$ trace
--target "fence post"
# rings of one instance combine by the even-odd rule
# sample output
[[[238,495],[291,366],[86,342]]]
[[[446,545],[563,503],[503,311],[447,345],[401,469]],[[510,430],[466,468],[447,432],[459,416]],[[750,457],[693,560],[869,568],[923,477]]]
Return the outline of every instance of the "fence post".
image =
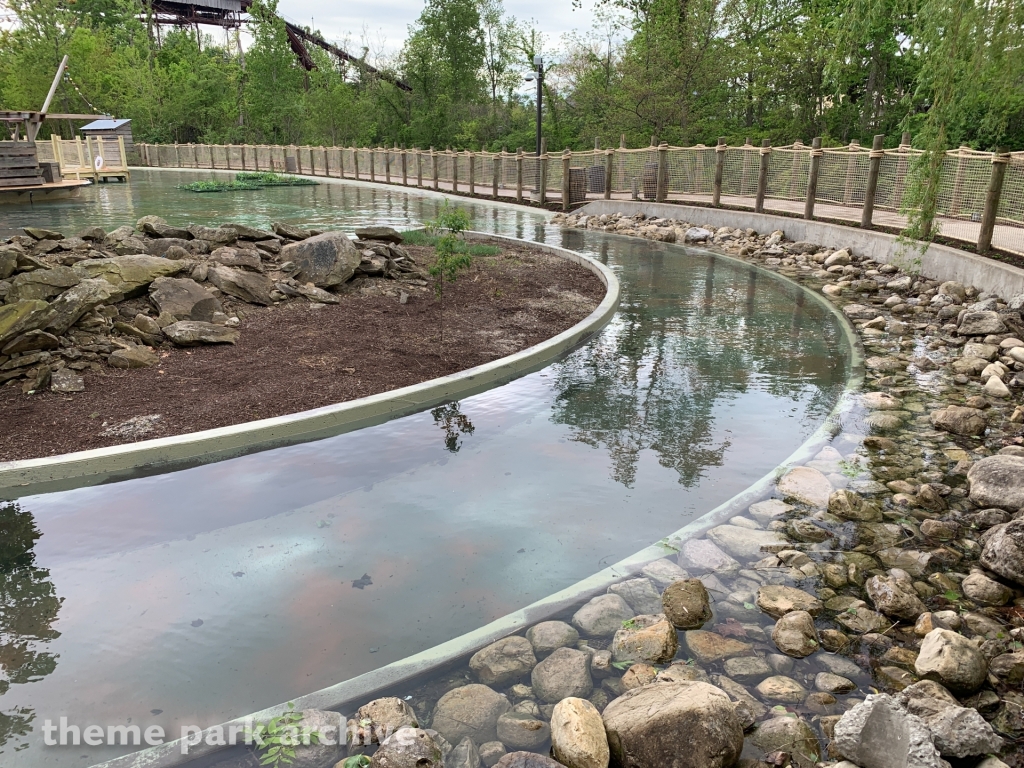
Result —
[[[181,164],[179,152],[179,147],[176,141],[173,146],[174,147],[175,167],[181,167]]]
[[[516,190],[516,199],[517,203],[521,203],[523,198],[523,167],[524,157],[523,148],[519,147],[517,151],[516,160],[517,175]]]
[[[763,139],[760,151],[760,167],[754,209],[756,213],[763,213],[765,196],[767,191],[771,147],[769,139]]]
[[[432,164],[432,186],[435,191],[439,189],[438,173],[439,169],[439,159],[432,145],[430,148],[430,153]]]
[[[568,211],[570,203],[570,183],[571,151],[568,149],[564,149],[562,157],[562,211]]]
[[[606,150],[605,171],[604,198],[605,200],[611,199],[611,188],[613,177],[613,173],[615,150],[613,149]]]
[[[469,194],[471,195],[475,194],[475,181],[476,159],[476,153],[468,150],[469,160]]]
[[[668,176],[667,158],[668,154],[668,146],[667,142],[661,142],[658,146],[658,166],[656,182],[656,193],[655,198],[656,202],[663,202],[667,199]]]
[[[400,151],[400,157],[402,181],[402,186],[408,186],[408,176],[407,153],[404,144]]]
[[[983,253],[991,250],[991,244],[1007,167],[1010,158],[1005,148],[997,148],[992,157],[992,169],[987,192],[978,240],[978,250]]]
[[[376,157],[378,154],[378,148],[370,148],[370,178],[371,182],[376,182]]]
[[[805,203],[804,218],[809,220],[813,219],[820,162],[823,152],[821,148],[821,137],[815,137],[812,141],[810,153],[810,165],[808,179],[808,185]]]
[[[494,198],[498,199],[500,173],[501,171],[501,167],[504,161],[507,149],[503,148],[500,155],[496,153],[493,158],[492,181],[492,194]]]
[[[359,164],[358,147],[353,146],[352,150],[353,154],[353,165],[354,177],[357,181],[360,177]]]
[[[390,163],[391,157],[390,158],[391,152],[387,146],[383,147],[384,154],[385,176],[385,182],[389,184],[391,183]]]
[[[458,192],[458,151],[453,152],[449,149],[450,160],[452,172],[452,190],[456,195]]]
[[[545,140],[542,138],[542,154],[540,158],[539,171],[538,195],[540,204],[542,205],[546,204],[547,198],[547,190],[548,170],[549,158],[546,151]]]
[[[873,137],[872,147],[869,157],[869,169],[865,193],[865,197],[861,220],[861,228],[869,228],[872,224],[873,212],[881,161],[884,154],[883,148],[884,134],[878,134]]]
[[[713,207],[720,207],[721,201],[721,196],[724,172],[724,165],[725,155],[727,147],[726,142],[726,137],[719,137],[718,142],[715,148],[716,158],[712,198],[712,203]]]

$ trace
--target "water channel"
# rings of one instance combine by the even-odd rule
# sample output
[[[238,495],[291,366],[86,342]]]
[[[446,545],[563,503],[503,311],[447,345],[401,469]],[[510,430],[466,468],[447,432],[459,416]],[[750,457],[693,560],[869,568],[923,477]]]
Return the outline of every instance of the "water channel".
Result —
[[[6,768],[90,766],[132,748],[43,747],[41,725],[63,716],[80,725],[157,724],[176,736],[183,724],[208,726],[347,679],[447,641],[591,575],[682,527],[767,474],[815,431],[833,407],[849,375],[850,353],[837,319],[815,297],[775,275],[699,250],[549,226],[540,213],[463,201],[477,229],[557,244],[588,254],[611,266],[623,284],[622,308],[601,335],[548,368],[455,404],[335,437],[165,474],[0,502],[0,523],[29,537],[38,529],[33,562],[0,570],[0,763]],[[211,173],[135,171],[130,185],[94,186],[78,202],[0,209],[0,233],[29,224],[71,232],[90,224],[112,229],[154,212],[174,224],[236,221],[265,227],[273,220],[349,230],[369,222],[408,227],[433,217],[440,199],[351,183],[201,196],[174,187]]]

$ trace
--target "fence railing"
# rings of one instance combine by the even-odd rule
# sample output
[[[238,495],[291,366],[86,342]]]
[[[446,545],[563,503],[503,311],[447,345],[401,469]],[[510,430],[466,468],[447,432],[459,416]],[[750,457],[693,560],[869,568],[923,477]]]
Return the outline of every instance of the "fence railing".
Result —
[[[822,148],[819,138],[810,144],[728,146],[723,140],[716,146],[673,147],[664,143],[640,149],[618,148],[536,155],[519,152],[476,152],[387,148],[186,144],[136,144],[143,166],[283,172],[365,180],[545,203],[561,199],[563,209],[588,199],[629,199],[706,204],[813,218],[833,219],[901,229],[907,225],[906,210],[921,151],[910,148],[907,136],[898,148],[883,149],[880,135],[870,149],[855,142],[843,147]],[[943,236],[976,244],[981,252],[996,248],[1024,254],[1024,152],[986,153],[963,147],[945,153],[934,225]]]
[[[122,137],[89,136],[84,138],[78,137],[68,140],[54,135],[49,142],[41,141],[36,143],[39,160],[58,162],[62,176],[68,178],[101,180],[107,178],[129,178],[129,173],[126,152]]]

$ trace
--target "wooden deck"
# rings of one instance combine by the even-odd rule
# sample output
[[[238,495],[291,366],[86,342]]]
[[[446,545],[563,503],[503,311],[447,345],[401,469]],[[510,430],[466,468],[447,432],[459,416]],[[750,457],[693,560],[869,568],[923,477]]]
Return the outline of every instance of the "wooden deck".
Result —
[[[0,204],[7,204],[24,203],[73,198],[78,196],[82,188],[92,184],[87,180],[65,180],[60,182],[39,184],[14,187],[0,187]]]

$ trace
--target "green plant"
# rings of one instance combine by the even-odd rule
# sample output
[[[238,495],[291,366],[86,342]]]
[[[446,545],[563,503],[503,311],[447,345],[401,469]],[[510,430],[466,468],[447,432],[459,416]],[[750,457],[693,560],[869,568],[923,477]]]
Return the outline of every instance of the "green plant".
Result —
[[[453,207],[446,201],[439,211],[436,219],[426,223],[427,231],[437,238],[435,246],[435,261],[429,268],[429,273],[435,280],[435,290],[441,305],[440,333],[442,349],[444,341],[444,281],[455,282],[459,272],[469,268],[472,263],[472,255],[459,245],[463,243],[461,234],[470,227],[470,218],[465,210]]]
[[[343,760],[340,764],[341,768],[365,768],[371,765],[371,761],[369,757],[365,755],[354,755]]]
[[[636,629],[637,627],[636,620],[632,618],[622,622],[622,627],[625,629]]]
[[[295,748],[300,745],[319,744],[319,732],[304,726],[300,729],[299,724],[303,718],[302,712],[295,710],[294,703],[288,702],[288,711],[265,722],[258,722],[246,729],[246,741],[255,744],[263,753],[260,757],[260,765],[275,768],[293,763],[295,756]]]

